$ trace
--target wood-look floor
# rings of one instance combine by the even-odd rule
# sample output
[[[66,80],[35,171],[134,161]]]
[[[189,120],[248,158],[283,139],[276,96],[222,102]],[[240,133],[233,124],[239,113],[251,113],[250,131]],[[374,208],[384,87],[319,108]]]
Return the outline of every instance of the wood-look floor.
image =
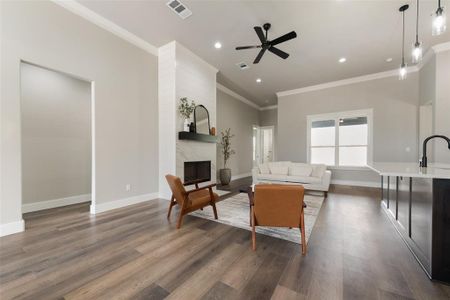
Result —
[[[218,299],[450,299],[450,287],[432,282],[427,278],[381,210],[377,192],[345,187],[334,189],[324,203],[308,244],[308,255],[301,257],[299,245],[265,236],[257,236],[257,252],[252,252],[250,244],[250,232],[190,216],[186,216],[182,229],[175,230],[175,213],[169,223],[166,218],[168,201],[155,200],[91,217],[86,204],[34,213],[25,215],[27,232],[0,238],[0,299],[7,299]]]

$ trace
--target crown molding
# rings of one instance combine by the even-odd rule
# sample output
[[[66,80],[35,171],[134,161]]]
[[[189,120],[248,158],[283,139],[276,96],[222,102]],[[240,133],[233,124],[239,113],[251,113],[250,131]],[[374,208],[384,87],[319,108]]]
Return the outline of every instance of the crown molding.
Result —
[[[273,109],[277,109],[277,105],[267,106],[262,107],[258,105],[244,97],[235,92],[219,83],[216,83],[217,87],[217,89],[225,93],[242,102],[260,111],[270,110]]]
[[[276,105],[270,105],[272,106],[268,106],[262,107],[261,106],[260,111],[263,111],[276,109],[279,107]]]
[[[360,76],[336,81],[321,84],[290,90],[285,91],[281,91],[276,93],[277,97],[281,97],[286,96],[308,92],[320,90],[339,86],[378,79],[385,78],[398,75],[398,69],[377,73]],[[408,73],[413,73],[418,71],[432,58],[435,53],[437,53],[450,50],[450,42],[445,42],[433,46],[428,49],[419,65],[408,67]]]
[[[435,53],[437,53],[450,50],[450,42],[446,42],[444,43],[438,44],[431,47]]]
[[[217,83],[217,89],[225,93],[242,102],[256,109],[261,110],[261,107],[253,102],[244,97],[240,95],[228,88],[219,83]]]
[[[73,0],[51,0],[56,4],[81,17],[125,40],[149,53],[156,56],[158,55],[158,48],[154,46],[123,28],[114,23],[91,10],[79,3]]]
[[[396,69],[382,72],[354,77],[341,80],[324,83],[291,90],[276,92],[277,97],[281,97],[286,96],[303,93],[325,89],[362,82],[385,78],[394,76],[398,76],[398,70]],[[419,66],[412,66],[408,68],[408,73],[413,73],[419,71]]]

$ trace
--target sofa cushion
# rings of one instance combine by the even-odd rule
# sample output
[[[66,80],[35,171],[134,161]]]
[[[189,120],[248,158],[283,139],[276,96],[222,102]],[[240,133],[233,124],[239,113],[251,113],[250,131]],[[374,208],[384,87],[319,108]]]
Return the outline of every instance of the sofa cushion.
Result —
[[[310,184],[317,183],[321,183],[321,178],[308,176],[285,176],[285,180],[289,182],[303,183]]]
[[[310,176],[321,178],[322,178],[326,170],[326,165],[322,164],[317,164],[319,165],[312,165],[313,169],[311,174]]]
[[[270,165],[269,168],[270,168],[270,172],[271,174],[280,175],[284,175],[284,176],[288,175],[289,168],[288,166],[278,165]]]
[[[313,167],[309,165],[301,164],[291,164],[291,165],[289,168],[289,175],[292,176],[310,176],[313,170]]]
[[[280,181],[285,181],[287,176],[286,175],[274,174],[261,174],[257,176],[258,181],[259,180],[263,180]]]
[[[267,164],[262,164],[260,165],[259,166],[259,170],[260,174],[270,174],[270,170]]]

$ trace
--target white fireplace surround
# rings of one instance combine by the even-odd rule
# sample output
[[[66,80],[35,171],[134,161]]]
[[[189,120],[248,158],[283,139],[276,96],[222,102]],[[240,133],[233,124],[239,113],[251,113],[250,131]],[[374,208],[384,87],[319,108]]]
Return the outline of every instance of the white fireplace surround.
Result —
[[[208,109],[211,127],[216,127],[216,76],[217,70],[183,46],[175,41],[159,48],[158,62],[159,140],[159,154],[160,158],[159,171],[159,190],[162,198],[170,199],[171,194],[165,179],[165,174],[173,174],[184,180],[184,161],[202,161],[207,160],[211,161],[211,171],[212,181],[215,181],[216,173],[216,144],[178,139],[178,132],[183,130],[184,120],[178,112],[179,98],[186,97],[190,100],[194,100],[197,105],[202,104]]]

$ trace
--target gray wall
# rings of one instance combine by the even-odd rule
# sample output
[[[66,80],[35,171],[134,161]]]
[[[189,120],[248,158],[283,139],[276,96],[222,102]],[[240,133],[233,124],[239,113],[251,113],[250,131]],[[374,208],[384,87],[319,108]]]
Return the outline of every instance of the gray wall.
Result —
[[[417,117],[418,111],[418,72],[409,74],[407,80],[399,81],[395,76],[320,90],[280,97],[278,101],[278,128],[277,159],[305,162],[307,158],[307,122],[306,117],[310,115],[373,108],[373,161],[410,162],[418,160],[418,143],[417,139],[418,125]],[[341,171],[333,173],[333,180],[371,181],[379,179],[370,171]]]
[[[217,134],[220,138],[220,132],[228,128],[231,128],[231,132],[236,135],[232,140],[232,147],[236,152],[229,161],[227,167],[231,168],[233,176],[239,175],[251,172],[253,162],[252,157],[252,150],[253,152],[252,138],[253,134],[252,129],[252,125],[259,125],[259,111],[252,107],[217,89]],[[217,159],[218,169],[223,168],[223,158],[220,145],[217,146]]]
[[[91,194],[91,83],[56,72],[24,63],[21,66],[21,98],[22,124],[22,203],[30,203],[82,195]]]
[[[0,224],[21,222],[21,163],[20,72],[20,61],[24,60],[95,82],[95,119],[96,193],[96,205],[146,194],[158,192],[158,139],[157,88],[157,57],[104,30],[90,22],[49,1],[0,1],[1,9],[1,23],[2,47],[1,66],[1,167]],[[125,185],[131,183],[131,191],[126,192]]]
[[[450,51],[436,53],[436,96],[434,106],[434,128],[435,134],[441,134],[450,137]],[[450,163],[450,153],[447,144],[444,140],[440,139],[435,141],[434,146],[435,162],[442,163]]]

